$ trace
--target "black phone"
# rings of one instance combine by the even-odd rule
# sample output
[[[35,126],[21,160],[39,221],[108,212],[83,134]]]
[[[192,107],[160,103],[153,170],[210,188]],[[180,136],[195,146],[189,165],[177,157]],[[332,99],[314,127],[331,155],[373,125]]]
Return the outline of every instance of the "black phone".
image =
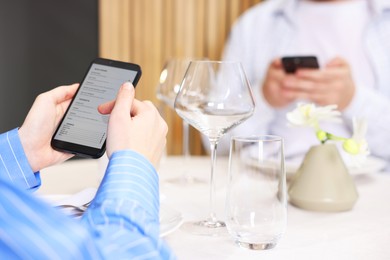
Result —
[[[97,109],[99,105],[108,101],[115,99],[120,86],[127,81],[131,82],[135,87],[142,74],[140,66],[136,64],[100,58],[96,58],[91,63],[76,93],[62,119],[51,140],[51,145],[53,149],[78,155],[82,157],[97,158],[101,157],[105,151],[107,129],[108,119],[109,115],[103,115],[99,113]]]
[[[304,68],[317,69],[319,68],[319,64],[317,58],[314,56],[292,56],[288,57],[283,57],[282,60],[282,64],[284,69],[286,73],[295,73],[298,68]]]

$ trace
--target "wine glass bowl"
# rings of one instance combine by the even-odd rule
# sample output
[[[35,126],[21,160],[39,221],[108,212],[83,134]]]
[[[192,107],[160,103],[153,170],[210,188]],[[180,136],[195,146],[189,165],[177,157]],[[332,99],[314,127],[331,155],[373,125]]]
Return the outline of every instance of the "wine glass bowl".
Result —
[[[159,84],[157,88],[157,98],[165,104],[172,109],[174,109],[174,103],[176,96],[179,91],[181,83],[184,77],[185,72],[189,64],[190,60],[186,59],[181,59],[177,58],[175,59],[171,59],[166,62],[160,75],[160,79]]]
[[[224,222],[216,218],[215,210],[215,176],[214,171],[215,167],[217,143],[224,134],[231,129],[244,121],[253,114],[255,105],[252,92],[241,63],[237,62],[209,61],[201,60],[203,61],[191,61],[182,82],[180,90],[176,97],[174,105],[177,114],[208,138],[210,143],[211,157],[210,210],[210,216],[205,220],[192,223],[188,227],[189,231],[196,234],[211,235],[218,235],[222,229],[226,230]]]
[[[252,115],[254,110],[254,105],[253,96],[243,69],[239,62],[198,61],[192,61],[183,80],[180,93],[176,96],[175,109],[180,116],[198,130],[209,138],[218,139],[224,135],[230,129],[244,121]]]
[[[174,109],[174,102],[178,92],[188,66],[191,60],[188,59],[174,58],[170,59],[166,62],[160,75],[160,79],[159,84],[157,87],[157,98],[160,100],[171,109]],[[174,184],[178,184],[183,185],[197,183],[203,183],[204,181],[197,178],[193,177],[187,169],[182,171],[181,176],[167,180],[167,182]],[[189,127],[188,123],[183,120],[182,125],[183,133],[183,137],[182,148],[184,157],[183,164],[187,163],[190,155],[189,146]]]

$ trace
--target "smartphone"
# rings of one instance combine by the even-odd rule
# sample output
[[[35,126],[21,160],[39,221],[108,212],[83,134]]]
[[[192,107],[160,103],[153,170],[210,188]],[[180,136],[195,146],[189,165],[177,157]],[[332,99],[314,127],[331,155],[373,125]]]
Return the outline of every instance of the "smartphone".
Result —
[[[76,93],[62,119],[51,140],[51,146],[56,150],[71,153],[82,157],[97,158],[101,157],[105,152],[107,129],[108,119],[109,115],[103,115],[99,113],[97,108],[101,104],[116,98],[118,90],[123,83],[127,81],[131,82],[135,87],[141,76],[141,69],[139,65],[106,59],[98,58],[92,61]]]
[[[283,57],[282,60],[282,64],[284,69],[286,73],[295,73],[297,69],[302,68],[318,69],[319,68],[319,64],[317,58],[314,56],[293,56],[289,57]]]

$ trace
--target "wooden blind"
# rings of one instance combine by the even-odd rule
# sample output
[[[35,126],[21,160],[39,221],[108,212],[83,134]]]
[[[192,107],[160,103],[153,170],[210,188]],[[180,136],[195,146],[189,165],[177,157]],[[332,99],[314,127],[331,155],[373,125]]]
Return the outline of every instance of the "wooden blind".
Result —
[[[138,64],[142,67],[143,73],[136,92],[137,99],[148,99],[154,102],[157,106],[162,107],[156,97],[156,89],[161,71],[166,60],[170,58],[208,58],[214,60],[220,59],[224,44],[229,33],[231,26],[239,15],[262,0],[99,0],[99,52],[101,57],[133,62]],[[182,154],[182,122],[175,112],[168,108],[164,108],[164,114],[169,127],[169,131],[167,139],[167,154]],[[190,144],[191,154],[204,154],[199,133],[194,129],[190,130]]]

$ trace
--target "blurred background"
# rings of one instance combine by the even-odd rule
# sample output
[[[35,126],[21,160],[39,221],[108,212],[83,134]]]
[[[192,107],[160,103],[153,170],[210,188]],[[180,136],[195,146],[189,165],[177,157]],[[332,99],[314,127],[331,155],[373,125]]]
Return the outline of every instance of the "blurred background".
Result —
[[[98,0],[85,0],[81,1],[75,0],[64,1],[54,0],[39,0],[35,1],[23,0],[16,0],[12,1],[0,0],[0,113],[0,133],[21,125],[36,96],[59,85],[70,84],[81,80],[91,60],[98,55]]]
[[[162,107],[169,127],[167,150],[167,154],[182,154],[182,120],[171,109],[160,104],[156,97],[156,90],[164,63],[171,58],[208,58],[214,60],[220,59],[225,41],[236,18],[247,9],[262,0],[82,0],[33,0],[0,0],[0,133],[21,125],[35,98],[38,94],[58,86],[81,81],[86,70],[92,59],[98,56],[113,59],[136,63],[142,67],[143,74],[136,90],[137,98],[152,100],[157,106]],[[204,154],[199,133],[194,129],[190,129],[190,150],[193,155]]]

